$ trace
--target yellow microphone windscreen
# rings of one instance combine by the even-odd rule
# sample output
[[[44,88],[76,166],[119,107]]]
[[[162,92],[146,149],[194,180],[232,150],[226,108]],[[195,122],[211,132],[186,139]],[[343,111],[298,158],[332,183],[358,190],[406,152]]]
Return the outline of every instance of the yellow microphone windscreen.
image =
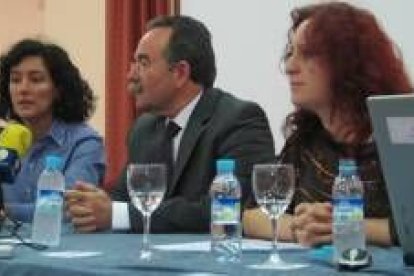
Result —
[[[19,156],[20,157],[24,156],[30,147],[32,142],[32,134],[30,130],[22,124],[12,123],[8,123],[0,134],[0,147],[3,147],[16,150]]]

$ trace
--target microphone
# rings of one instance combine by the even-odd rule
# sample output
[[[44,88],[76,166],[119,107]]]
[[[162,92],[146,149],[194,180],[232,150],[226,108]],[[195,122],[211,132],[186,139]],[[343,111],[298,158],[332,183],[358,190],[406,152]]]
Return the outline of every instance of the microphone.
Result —
[[[0,134],[0,181],[3,182],[12,183],[16,175],[20,168],[20,159],[24,156],[31,145],[32,141],[32,135],[29,129],[21,124],[13,123],[8,123]]]
[[[13,123],[8,123],[5,127],[0,134],[0,212],[4,206],[3,201],[3,197],[1,183],[13,183],[14,179],[20,168],[20,159],[24,156],[31,145],[32,141],[32,135],[29,129],[21,124]],[[0,215],[0,230],[1,228],[1,213]]]

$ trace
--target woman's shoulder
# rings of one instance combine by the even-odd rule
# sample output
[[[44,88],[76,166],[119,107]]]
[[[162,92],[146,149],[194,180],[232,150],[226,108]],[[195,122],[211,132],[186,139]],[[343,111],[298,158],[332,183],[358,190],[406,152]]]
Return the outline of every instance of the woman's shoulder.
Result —
[[[293,131],[287,135],[285,143],[279,156],[281,157],[286,156],[290,156],[295,155],[299,153],[304,150],[309,149],[323,145],[327,143],[326,137],[324,137],[322,131],[316,128],[311,132]]]
[[[77,141],[87,139],[91,139],[102,140],[102,136],[92,127],[88,124],[84,122],[78,123],[68,123],[60,121],[57,124],[58,131],[66,138],[67,142],[72,142],[76,143]]]

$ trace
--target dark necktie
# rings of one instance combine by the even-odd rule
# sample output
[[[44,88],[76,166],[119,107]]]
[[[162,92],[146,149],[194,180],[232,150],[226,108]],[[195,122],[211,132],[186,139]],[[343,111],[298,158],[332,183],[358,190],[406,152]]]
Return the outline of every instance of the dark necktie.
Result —
[[[174,148],[173,144],[174,138],[178,133],[181,129],[181,127],[177,125],[174,121],[170,120],[165,127],[162,140],[161,143],[161,153],[163,157],[162,160],[166,165],[167,173],[167,187],[170,187],[171,185],[173,175],[174,161],[174,157],[173,152]]]

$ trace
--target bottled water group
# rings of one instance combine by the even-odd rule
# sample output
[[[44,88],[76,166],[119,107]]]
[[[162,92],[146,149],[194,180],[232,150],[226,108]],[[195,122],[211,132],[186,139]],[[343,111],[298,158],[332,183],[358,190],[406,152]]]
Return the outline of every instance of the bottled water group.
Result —
[[[235,161],[231,159],[219,159],[216,164],[217,174],[213,181],[210,192],[211,198],[211,251],[215,259],[221,262],[240,262],[242,251],[242,238],[241,213],[241,187],[239,182],[234,174],[235,165]]]
[[[339,163],[339,173],[335,179],[332,191],[333,209],[333,230],[334,260],[337,261],[345,250],[356,248],[365,250],[366,245],[364,227],[364,210],[363,185],[358,175],[355,161],[351,159],[342,159]]]
[[[46,157],[45,168],[42,172],[38,180],[37,189],[37,195],[32,232],[32,242],[49,246],[57,246],[60,242],[62,222],[63,194],[65,187],[65,179],[61,172],[61,167],[62,161],[60,157],[50,155]]]

